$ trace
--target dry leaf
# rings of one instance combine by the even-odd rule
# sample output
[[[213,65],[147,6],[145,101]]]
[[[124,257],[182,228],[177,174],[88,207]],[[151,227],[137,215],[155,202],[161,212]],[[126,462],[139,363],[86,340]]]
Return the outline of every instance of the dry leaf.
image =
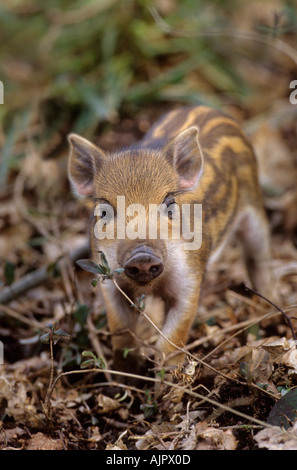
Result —
[[[27,396],[28,388],[28,383],[26,378],[20,375],[17,379],[11,376],[2,375],[0,378],[0,404],[4,403],[4,412],[18,423],[22,423],[35,428],[40,426],[40,419],[37,413],[36,407],[31,399]]]
[[[185,450],[195,450],[197,442],[196,427],[196,420],[201,419],[205,413],[203,410],[194,410],[196,411],[191,411],[185,415],[181,415],[182,421],[175,427],[181,429],[181,438],[184,434],[184,436],[181,440],[181,448]]]
[[[295,343],[293,340],[289,340],[283,337],[278,339],[271,342],[271,338],[270,338],[261,344],[262,348],[269,352],[270,355],[273,360],[275,360],[285,352],[294,347],[295,347]]]
[[[170,433],[176,432],[176,424],[165,422],[151,427],[153,428],[146,432],[144,436],[138,436],[138,441],[136,442],[136,446],[137,450],[147,450],[152,448],[156,448],[160,443],[160,439],[158,437],[162,439],[162,440]]]
[[[296,341],[291,339],[281,338],[280,339],[271,343],[266,343],[262,345],[262,348],[269,352],[272,361],[276,364],[285,365],[288,369],[288,374],[297,374],[297,358]]]
[[[216,346],[222,342],[224,338],[224,333],[223,333],[221,328],[217,325],[208,325],[206,322],[203,326],[205,336],[209,338],[209,340],[204,342],[203,345],[204,347],[215,346]]]
[[[226,430],[221,430],[217,428],[213,427],[209,427],[205,430],[205,426],[203,423],[199,423],[196,427],[196,434],[198,443],[194,450],[235,450],[237,446],[237,441],[234,436],[230,429]]]
[[[127,430],[123,431],[125,432],[122,432],[115,443],[108,443],[106,447],[106,450],[111,450],[115,451],[122,450],[128,450],[127,446],[123,443],[122,438],[127,434]]]
[[[270,450],[297,450],[297,422],[294,426],[286,431],[281,428],[277,426],[270,428],[266,428],[260,431],[254,438],[260,448],[264,448]]]
[[[100,431],[98,426],[93,426],[90,428],[91,434],[91,435],[88,439],[88,441],[93,442],[100,442],[102,439],[102,435],[101,437]]]
[[[38,434],[33,435],[29,442],[29,443],[26,448],[28,450],[63,450],[63,444],[62,440],[59,440],[53,439],[40,432],[36,433]]]
[[[121,407],[121,405],[118,401],[111,398],[102,394],[99,394],[97,400],[99,408],[99,413],[106,413],[117,410],[117,409]]]
[[[15,427],[15,428],[3,430],[5,432],[0,432],[0,443],[10,442],[13,439],[17,439],[17,438],[26,434],[26,431],[18,426]]]
[[[294,345],[294,348],[293,348],[283,355],[282,360],[282,364],[288,367],[288,375],[297,374],[297,351]]]

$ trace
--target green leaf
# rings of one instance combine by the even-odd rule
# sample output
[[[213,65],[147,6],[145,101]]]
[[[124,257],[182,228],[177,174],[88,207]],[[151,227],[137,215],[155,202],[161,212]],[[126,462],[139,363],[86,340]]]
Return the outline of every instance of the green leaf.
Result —
[[[104,360],[101,358],[97,358],[96,363],[95,362],[96,367],[101,368],[99,369],[104,369],[106,367],[105,364]]]
[[[88,272],[98,274],[102,274],[102,270],[99,265],[92,260],[88,259],[84,259],[80,260],[77,260],[76,263],[78,265],[84,270]]]
[[[287,429],[292,426],[297,417],[297,389],[294,389],[285,394],[273,407],[267,419],[267,423],[271,425],[283,427]]]
[[[47,323],[46,326],[50,329],[53,334],[58,324],[58,322],[53,322],[55,323]]]
[[[81,368],[94,367],[96,367],[100,369],[104,369],[105,367],[105,363],[103,359],[99,357],[99,358],[95,356],[95,354],[91,351],[83,351],[82,354],[83,357],[90,357],[90,359],[88,359],[85,361],[81,363]]]
[[[66,337],[70,337],[70,335],[63,330],[61,329],[59,329],[55,331],[54,334],[55,336],[59,336],[59,337],[63,336]]]
[[[29,240],[28,241],[28,245],[32,247],[39,247],[44,245],[47,241],[45,237],[34,237]]]
[[[123,358],[125,359],[127,358],[129,353],[132,351],[133,351],[133,349],[127,348],[125,348],[123,352]]]
[[[138,308],[142,311],[144,311],[145,307],[145,298],[146,298],[145,294],[142,294],[138,299],[137,297],[137,302]]]
[[[108,263],[108,262],[105,255],[102,251],[99,251],[99,252],[101,255],[101,259],[102,267],[105,268],[106,272],[106,273],[110,273],[110,269]]]
[[[114,269],[113,274],[122,274],[120,273],[124,272],[124,268],[119,268],[115,270]]]
[[[89,359],[85,361],[80,364],[81,369],[85,369],[93,366],[94,364],[94,363],[93,359]]]
[[[4,271],[5,279],[7,284],[10,285],[14,282],[15,274],[15,265],[12,263],[8,261],[7,261],[5,265]]]
[[[98,264],[92,260],[88,259],[82,259],[75,262],[83,269],[88,272],[94,273],[101,276],[102,280],[108,279],[112,279],[114,274],[121,274],[124,270],[123,268],[119,268],[111,272],[107,259],[105,255],[102,251],[97,251],[100,253],[101,263],[102,264]],[[92,280],[91,285],[96,288],[98,280]]]
[[[60,258],[55,262],[51,263],[47,266],[47,273],[54,278],[56,278],[60,275],[60,271],[59,267],[57,263],[58,262]]]
[[[50,333],[47,333],[41,336],[40,337],[40,341],[43,343],[48,344],[50,340]]]
[[[90,357],[95,360],[96,360],[96,356],[95,355],[92,351],[86,350],[85,349],[82,353],[82,356],[85,357]]]
[[[80,304],[76,309],[74,312],[74,318],[77,323],[82,327],[84,327],[86,323],[89,311],[89,310],[88,306],[84,304]]]
[[[101,263],[103,264],[98,264],[92,260],[88,259],[84,259],[76,261],[77,264],[83,269],[88,272],[94,273],[100,275],[101,275],[103,280],[112,278],[112,274],[110,269],[106,258],[103,252],[99,251],[100,254],[101,252]],[[91,284],[94,286],[94,283]]]
[[[283,386],[278,386],[277,389],[280,393],[283,396],[287,394],[290,390],[291,389]]]
[[[165,376],[165,371],[166,373],[164,366],[160,371],[155,374],[160,377],[162,381],[164,380]]]
[[[56,330],[58,323],[59,322],[55,322],[53,323],[49,323],[45,325],[51,330],[49,332],[45,334],[40,337],[40,341],[44,343],[48,343],[52,340],[55,345],[61,338],[62,337],[70,337],[70,335],[63,330],[62,329],[58,329]]]
[[[144,414],[144,418],[148,418],[152,416],[156,413],[158,409],[157,402],[154,400],[152,400],[150,392],[146,391],[147,398],[147,402],[143,404],[140,405],[140,409],[142,409]]]

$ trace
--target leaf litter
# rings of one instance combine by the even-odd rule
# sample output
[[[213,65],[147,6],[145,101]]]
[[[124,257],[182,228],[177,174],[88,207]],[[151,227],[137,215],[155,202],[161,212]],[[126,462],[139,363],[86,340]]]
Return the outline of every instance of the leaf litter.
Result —
[[[268,414],[282,399],[283,391],[293,390],[297,382],[297,353],[290,329],[281,314],[256,296],[246,296],[231,287],[245,279],[238,249],[235,245],[223,254],[222,259],[210,273],[204,287],[201,312],[192,331],[188,347],[197,357],[193,376],[187,381],[182,369],[171,377],[173,386],[165,385],[162,392],[155,392],[151,384],[144,379],[142,388],[117,383],[113,376],[107,382],[102,372],[64,376],[57,382],[51,397],[51,424],[44,414],[43,405],[47,391],[50,367],[49,348],[35,339],[47,333],[37,326],[57,322],[57,328],[72,336],[66,345],[62,338],[54,348],[54,373],[80,369],[83,349],[92,349],[97,356],[103,354],[106,368],[111,368],[112,355],[104,310],[97,287],[91,288],[92,273],[88,274],[64,260],[60,272],[49,272],[47,285],[36,286],[8,304],[14,316],[8,314],[2,319],[0,333],[6,347],[8,360],[1,368],[0,381],[0,406],[2,419],[0,440],[2,448],[84,448],[168,449],[199,449],[278,448],[295,448],[294,426],[286,430],[278,426],[265,428],[269,423]],[[274,270],[278,275],[277,290],[285,310],[294,322],[297,270],[296,250],[289,236],[296,230],[286,201],[275,206],[270,192],[266,197],[274,230],[273,236]],[[69,201],[63,208],[61,225],[56,218],[32,215],[23,222],[23,215],[13,211],[15,221],[27,228],[19,234],[24,240],[34,235],[37,226],[45,237],[49,236],[53,249],[53,256],[49,257],[49,243],[46,257],[55,263],[65,251],[66,245],[78,246],[84,238],[84,228],[87,223],[87,211],[75,208],[76,202]],[[36,268],[44,263],[45,256],[31,244],[14,253],[15,277],[20,278],[25,274],[23,260],[31,259],[32,267]],[[82,221],[78,224],[72,222],[76,210],[82,210]],[[78,305],[86,305],[90,323],[79,317],[85,310]],[[6,239],[9,253],[11,240],[7,233],[1,240],[4,250]],[[30,193],[23,182],[23,199],[30,197]],[[52,211],[42,203],[37,211]],[[251,420],[232,413],[232,409],[241,412]],[[90,331],[90,324],[95,327],[96,341]],[[199,398],[188,394],[188,390],[199,393]],[[62,206],[59,202],[54,209],[57,215]],[[207,403],[206,398],[212,398],[217,406]],[[14,245],[24,247],[22,238]],[[73,314],[78,307],[76,318],[80,321],[74,322]],[[263,422],[263,430],[253,419]],[[39,191],[37,182],[33,191]]]
[[[158,391],[151,380],[155,376],[154,364],[149,363],[147,376],[142,377],[141,386],[122,382],[112,373],[111,339],[106,323],[106,315],[98,286],[92,287],[93,274],[84,272],[74,263],[73,252],[87,242],[88,211],[71,197],[66,176],[66,152],[49,159],[40,157],[40,148],[31,140],[25,144],[23,138],[12,144],[11,151],[14,156],[21,145],[27,153],[20,168],[10,170],[7,191],[0,193],[0,252],[6,254],[0,265],[0,339],[4,346],[4,364],[0,366],[0,449],[63,449],[214,450],[257,449],[296,450],[297,439],[295,394],[297,381],[297,356],[291,330],[281,313],[257,296],[245,293],[238,288],[246,279],[238,247],[232,244],[208,274],[203,289],[200,311],[192,330],[187,347],[197,360],[177,368]],[[241,71],[255,84],[265,86],[267,105],[261,90],[250,102],[246,111],[227,104],[225,110],[243,121],[254,145],[259,162],[260,176],[272,233],[273,269],[277,279],[275,290],[279,298],[279,305],[290,318],[296,332],[297,286],[297,222],[296,215],[297,147],[296,110],[289,106],[285,87],[292,72],[287,62],[282,56],[279,61],[287,76],[278,82],[280,100],[274,100],[277,74],[272,79],[265,67],[240,60]],[[160,106],[149,105],[146,111],[135,113],[135,118],[113,119],[96,142],[107,147],[116,142],[125,146],[134,142],[162,111]],[[13,295],[9,303],[1,299],[3,292],[39,269],[43,269],[43,282],[30,287],[26,284],[19,295]],[[56,330],[65,332],[70,338],[61,337],[53,347],[52,358],[49,346],[38,339],[48,333],[47,324],[57,325]],[[30,122],[28,133],[37,133],[35,111],[28,118]],[[48,415],[44,407],[50,384],[51,372],[53,376]],[[81,362],[92,359],[91,369],[81,369]],[[59,141],[62,135],[58,132],[49,141]],[[171,86],[168,95],[177,91]],[[258,112],[263,109],[270,109],[262,115]],[[50,147],[48,140],[41,147]],[[239,22],[245,17],[241,10]],[[193,75],[192,80],[204,80]],[[10,73],[17,73],[16,69],[10,68]]]

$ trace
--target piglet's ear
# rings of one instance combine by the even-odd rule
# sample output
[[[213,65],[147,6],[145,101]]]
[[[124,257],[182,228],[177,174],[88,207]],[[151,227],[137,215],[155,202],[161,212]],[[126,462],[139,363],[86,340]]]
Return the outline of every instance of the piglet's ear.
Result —
[[[167,150],[167,154],[174,166],[179,178],[179,187],[182,189],[189,190],[194,189],[197,185],[202,172],[203,164],[203,156],[198,137],[199,132],[198,127],[193,126],[183,131],[168,144]]]
[[[85,197],[92,196],[93,192],[93,183],[95,172],[100,170],[102,162],[105,157],[103,152],[89,141],[76,134],[70,134],[68,138],[70,145],[70,150],[68,170],[68,176],[73,190],[78,197]]]

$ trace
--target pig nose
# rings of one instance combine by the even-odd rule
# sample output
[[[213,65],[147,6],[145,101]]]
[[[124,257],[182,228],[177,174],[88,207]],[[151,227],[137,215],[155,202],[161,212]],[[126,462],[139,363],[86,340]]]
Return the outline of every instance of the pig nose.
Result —
[[[124,271],[127,276],[132,279],[138,282],[148,282],[159,276],[163,272],[164,266],[162,262],[159,258],[154,255],[143,252],[138,252],[127,261],[124,266]]]

